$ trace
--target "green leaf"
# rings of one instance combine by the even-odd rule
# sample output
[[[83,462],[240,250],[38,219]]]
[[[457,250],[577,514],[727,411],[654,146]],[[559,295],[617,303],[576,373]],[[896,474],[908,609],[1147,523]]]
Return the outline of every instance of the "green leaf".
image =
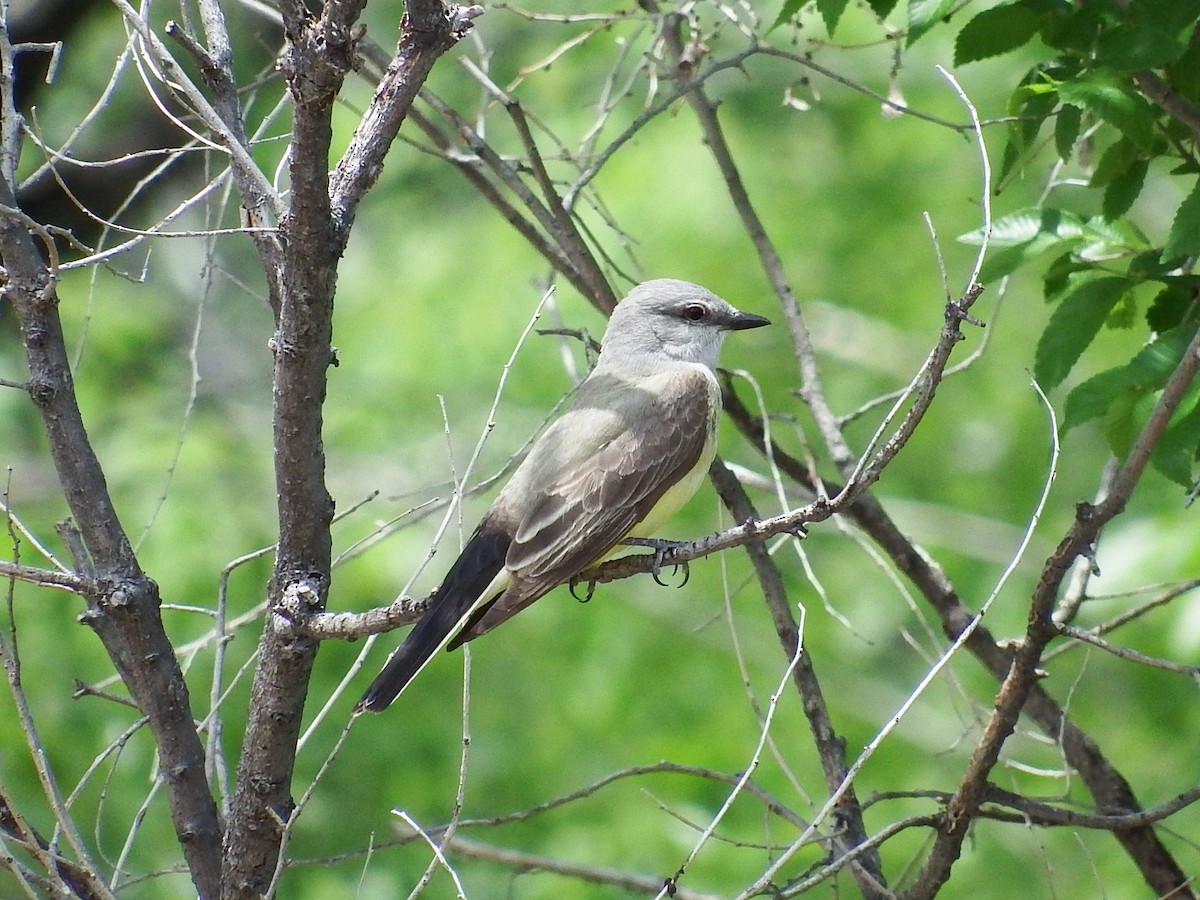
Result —
[[[907,46],[910,46],[940,21],[947,18],[956,6],[956,0],[908,0],[908,17]]]
[[[1149,160],[1137,159],[1125,171],[1112,180],[1105,191],[1102,203],[1102,214],[1106,220],[1113,221],[1124,215],[1141,193],[1149,166]]]
[[[1051,19],[1042,30],[1041,37],[1044,43],[1068,56],[1086,57],[1090,55],[1097,38],[1110,19],[1111,7],[1104,3],[1090,2],[1072,8],[1066,3],[1058,4],[1060,14]]]
[[[797,15],[806,0],[785,0],[785,1],[779,13],[768,30],[772,30],[788,22]],[[832,36],[832,29],[830,28],[830,33]]]
[[[1050,116],[1058,105],[1058,96],[1051,85],[1043,83],[1020,86],[1009,99],[1007,106],[1010,114],[1018,119],[1011,124],[1009,131],[1010,140],[1023,150],[1035,142],[1045,119]]]
[[[998,181],[1003,184],[1012,172],[1021,161],[1022,154],[1016,142],[1010,139],[1005,145],[1001,162],[998,172]]]
[[[1117,128],[1137,146],[1145,150],[1151,150],[1155,117],[1154,109],[1136,92],[1111,72],[1099,71],[1083,76],[1066,80],[1059,85],[1059,94],[1064,102],[1083,107],[1101,119]]]
[[[896,7],[897,0],[867,0],[868,5],[878,18],[882,20]]]
[[[1154,23],[1143,23],[1108,29],[1101,34],[1096,46],[1096,62],[1123,71],[1158,68],[1175,61],[1183,55],[1188,43],[1188,35],[1180,30],[1172,30]]]
[[[1113,308],[1129,289],[1130,283],[1123,277],[1103,277],[1084,281],[1066,296],[1056,308],[1038,342],[1035,354],[1034,376],[1044,390],[1051,390],[1064,380],[1084,351],[1091,343]]]
[[[1043,295],[1047,301],[1053,300],[1068,287],[1070,277],[1079,272],[1095,269],[1094,263],[1079,260],[1072,252],[1066,252],[1054,259],[1047,268],[1043,278]]]
[[[1130,383],[1140,388],[1151,390],[1157,390],[1163,387],[1170,376],[1178,366],[1195,333],[1195,326],[1177,327],[1164,333],[1144,347],[1134,357],[1127,366]]]
[[[1128,7],[1135,21],[1152,22],[1168,30],[1178,30],[1195,26],[1197,18],[1200,18],[1200,0],[1131,0]]]
[[[1200,183],[1198,183],[1180,205],[1177,211],[1163,249],[1163,258],[1168,259],[1200,253]]]
[[[1118,397],[1135,390],[1126,366],[1120,366],[1097,374],[1078,385],[1070,391],[1066,400],[1064,418],[1062,428],[1064,432],[1076,426],[1104,416]]]
[[[1038,0],[1020,0],[1018,2],[983,10],[964,26],[956,38],[954,64],[959,65],[1009,52],[1026,44],[1038,31],[1046,15],[1045,3]]]
[[[1127,392],[1116,397],[1103,417],[1103,430],[1113,455],[1121,460],[1126,458],[1140,431],[1147,412],[1146,406],[1150,403],[1149,395],[1136,392]]]
[[[1081,218],[1070,212],[1051,207],[1044,208],[1030,207],[1007,215],[993,222],[990,242],[991,246],[1010,246],[1025,243],[1041,235],[1050,236],[1057,240],[1067,240],[1081,237],[1084,233],[1084,223]],[[977,229],[958,236],[957,241],[971,245],[979,245],[983,238],[983,229]]]
[[[1073,213],[1053,208],[1028,208],[1005,216],[994,222],[989,246],[1000,249],[988,256],[980,275],[984,282],[993,281],[1010,273],[1036,256],[1059,245],[1076,243],[1089,232],[1083,220]],[[976,229],[957,237],[958,242],[978,246],[983,240],[983,229]]]
[[[1200,103],[1200,41],[1193,41],[1189,45],[1182,57],[1167,70],[1168,80],[1174,90],[1193,103]]]
[[[1156,331],[1165,331],[1178,325],[1193,303],[1194,296],[1192,291],[1180,285],[1169,283],[1156,295],[1147,311],[1146,318],[1150,327]]]
[[[1200,446],[1200,400],[1196,400],[1183,415],[1176,414],[1152,455],[1151,462],[1160,473],[1184,487],[1191,488],[1195,481],[1194,466]]]
[[[1103,187],[1111,182],[1115,178],[1126,171],[1129,167],[1138,157],[1139,152],[1135,144],[1127,139],[1122,138],[1109,146],[1101,155],[1094,168],[1088,184],[1093,188]]]
[[[1007,130],[1009,139],[1005,146],[1003,159],[998,173],[999,181],[1003,182],[1020,163],[1024,154],[1034,145],[1043,123],[1054,111],[1058,104],[1056,85],[1063,76],[1060,69],[1037,65],[1025,75],[1006,101],[1006,113],[1011,117]]]
[[[1168,283],[1180,277],[1166,275],[1173,268],[1161,262],[1161,248],[1152,248],[1136,255],[1130,262],[1125,275],[1135,281],[1159,280]],[[1185,276],[1191,278],[1196,278],[1200,284],[1200,276]]]
[[[1058,155],[1064,161],[1069,160],[1080,132],[1082,112],[1079,107],[1067,104],[1060,107],[1056,115],[1055,128],[1055,144]]]
[[[817,0],[817,8],[825,23],[828,33],[832,37],[842,14],[849,0]],[[797,7],[801,4],[797,3]]]
[[[1132,327],[1136,319],[1137,306],[1132,291],[1125,293],[1114,307],[1105,321],[1105,326],[1110,329],[1128,329]]]
[[[1143,235],[1127,220],[1108,221],[1100,217],[1094,217],[1084,224],[1082,238],[1076,252],[1081,258],[1095,261],[1108,260],[1123,257],[1146,248],[1147,244]]]
[[[1101,64],[1126,71],[1160,68],[1178,60],[1188,47],[1200,6],[1195,0],[1132,0],[1127,6],[1121,20],[1104,29],[1097,40],[1095,58]]]
[[[1034,246],[1034,241],[1028,243],[1005,247],[996,252],[989,253],[980,271],[979,280],[985,284],[994,282],[1010,274],[1038,255],[1045,247]]]
[[[1194,334],[1194,328],[1179,328],[1161,336],[1140,350],[1128,364],[1104,371],[1086,380],[1071,390],[1066,400],[1063,430],[1109,414],[1110,409],[1127,395],[1146,396],[1161,389],[1180,362]]]

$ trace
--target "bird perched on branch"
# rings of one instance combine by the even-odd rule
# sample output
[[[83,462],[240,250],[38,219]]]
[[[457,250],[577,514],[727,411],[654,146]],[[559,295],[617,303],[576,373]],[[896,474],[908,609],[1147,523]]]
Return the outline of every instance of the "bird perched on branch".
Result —
[[[489,508],[432,599],[431,605],[359,701],[355,712],[384,710],[443,646],[452,649],[491,630],[556,587],[618,551],[622,544],[647,538],[695,492],[713,460],[721,396],[714,372],[726,333],[769,325],[768,319],[740,311],[705,288],[684,281],[661,279],[639,284],[612,312],[595,368],[581,384],[572,404],[540,437]]]

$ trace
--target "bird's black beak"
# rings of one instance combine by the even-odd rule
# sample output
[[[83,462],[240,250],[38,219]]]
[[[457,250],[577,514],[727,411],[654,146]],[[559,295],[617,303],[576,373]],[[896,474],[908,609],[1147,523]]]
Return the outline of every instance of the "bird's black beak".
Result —
[[[727,330],[744,330],[766,326],[771,324],[770,320],[764,317],[748,313],[738,311],[725,319],[721,324]]]

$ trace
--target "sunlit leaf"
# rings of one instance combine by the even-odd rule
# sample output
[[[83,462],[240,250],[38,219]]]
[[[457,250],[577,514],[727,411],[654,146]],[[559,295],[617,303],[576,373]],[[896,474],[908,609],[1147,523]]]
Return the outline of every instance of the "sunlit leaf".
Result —
[[[1030,207],[1007,215],[993,221],[990,242],[993,246],[1009,246],[1027,242],[1040,235],[1046,235],[1062,240],[1081,237],[1084,233],[1084,221],[1074,213],[1053,208]],[[958,237],[959,242],[976,245],[982,242],[984,235],[983,229],[975,229]]]
[[[1063,101],[1080,106],[1117,128],[1139,147],[1149,150],[1152,142],[1155,114],[1149,103],[1117,76],[1108,72],[1095,72],[1078,78],[1068,79],[1058,86],[1059,94]]]
[[[1136,227],[1126,219],[1118,219],[1110,222],[1102,217],[1095,217],[1085,222],[1079,245],[1076,251],[1081,258],[1098,261],[1119,258],[1147,248],[1147,244],[1144,237]]]
[[[948,16],[957,5],[956,0],[908,0],[908,19],[907,44],[910,46],[933,27]]]

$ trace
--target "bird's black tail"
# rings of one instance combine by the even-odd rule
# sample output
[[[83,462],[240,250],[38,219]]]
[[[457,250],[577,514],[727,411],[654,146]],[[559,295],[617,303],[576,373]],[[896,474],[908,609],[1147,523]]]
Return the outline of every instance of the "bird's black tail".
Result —
[[[380,712],[387,708],[429,661],[480,608],[491,603],[496,598],[481,596],[502,568],[512,539],[512,535],[485,522],[480,525],[448,572],[430,607],[385,665],[358,703],[354,712]]]

